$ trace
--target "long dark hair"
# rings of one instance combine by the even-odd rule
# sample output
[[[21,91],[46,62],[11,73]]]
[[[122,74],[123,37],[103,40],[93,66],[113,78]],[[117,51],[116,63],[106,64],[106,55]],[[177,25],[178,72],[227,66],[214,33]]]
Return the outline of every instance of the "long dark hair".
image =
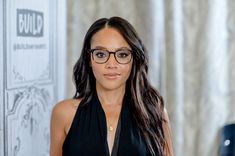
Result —
[[[163,99],[159,93],[152,87],[147,78],[148,66],[147,52],[144,46],[137,33],[131,24],[127,21],[119,17],[113,17],[108,19],[104,18],[98,20],[93,23],[87,32],[86,36],[85,36],[80,58],[77,62],[74,67],[74,81],[76,88],[76,92],[74,98],[82,98],[80,105],[88,104],[94,94],[95,90],[95,79],[92,70],[90,66],[90,55],[88,52],[90,48],[91,44],[91,39],[94,34],[100,30],[106,27],[114,28],[120,32],[130,46],[133,52],[133,63],[131,72],[130,76],[127,81],[126,88],[126,92],[129,92],[131,95],[131,102],[132,114],[137,123],[138,127],[143,134],[146,143],[148,148],[152,155],[157,156],[164,156],[164,149],[166,143],[162,125],[165,121],[163,115],[164,104]]]

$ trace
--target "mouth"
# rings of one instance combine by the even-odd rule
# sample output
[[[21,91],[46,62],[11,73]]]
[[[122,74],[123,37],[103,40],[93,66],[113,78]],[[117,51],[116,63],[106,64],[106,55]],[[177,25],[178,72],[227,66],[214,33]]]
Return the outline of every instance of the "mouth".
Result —
[[[120,77],[121,74],[117,73],[106,73],[108,74],[104,74],[104,77],[111,80],[118,79],[116,78]]]

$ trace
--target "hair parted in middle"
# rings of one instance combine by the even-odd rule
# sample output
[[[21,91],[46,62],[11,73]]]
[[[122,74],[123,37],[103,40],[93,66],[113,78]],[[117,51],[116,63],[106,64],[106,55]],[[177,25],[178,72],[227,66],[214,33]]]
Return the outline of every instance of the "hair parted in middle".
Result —
[[[165,121],[163,117],[164,102],[162,97],[157,90],[153,88],[148,79],[148,62],[147,51],[137,33],[133,27],[129,22],[122,18],[118,17],[114,17],[110,18],[102,18],[94,22],[88,30],[85,36],[80,58],[78,60],[74,67],[73,75],[76,91],[74,98],[82,98],[80,105],[84,105],[88,104],[94,95],[96,91],[95,83],[96,81],[91,68],[90,63],[91,59],[89,51],[91,47],[91,40],[95,33],[105,28],[113,28],[117,30],[124,38],[127,42],[131,48],[133,56],[133,63],[130,75],[126,83],[126,93],[129,93],[131,100],[131,112],[139,128],[142,132],[149,150],[152,155],[159,156],[163,156],[164,154],[166,142],[164,134],[162,125]]]

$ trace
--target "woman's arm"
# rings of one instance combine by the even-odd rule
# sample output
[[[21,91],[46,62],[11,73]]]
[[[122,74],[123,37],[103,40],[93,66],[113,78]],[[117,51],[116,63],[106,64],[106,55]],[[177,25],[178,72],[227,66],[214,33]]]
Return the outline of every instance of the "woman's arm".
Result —
[[[65,100],[55,105],[52,111],[51,119],[50,134],[50,156],[62,156],[62,147],[65,139],[68,133],[72,123],[74,116],[79,105],[81,100],[79,99],[72,99],[68,100]]]
[[[51,118],[50,136],[50,156],[62,156],[62,147],[64,140],[66,136],[65,131],[64,115],[63,110],[63,104],[61,103],[59,103],[53,108]]]
[[[173,148],[172,139],[171,132],[170,123],[167,111],[166,110],[165,108],[164,111],[164,116],[165,122],[163,122],[163,128],[164,134],[166,141],[166,147],[164,148],[165,150],[165,156],[173,156]]]

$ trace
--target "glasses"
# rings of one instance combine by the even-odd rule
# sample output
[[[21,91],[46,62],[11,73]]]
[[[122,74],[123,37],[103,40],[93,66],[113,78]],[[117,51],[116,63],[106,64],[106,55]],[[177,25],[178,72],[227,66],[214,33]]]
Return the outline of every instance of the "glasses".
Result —
[[[110,58],[110,54],[114,54],[115,60],[120,64],[127,64],[131,61],[132,57],[132,51],[130,49],[124,48],[122,49],[120,49],[114,52],[111,52],[105,49],[92,49],[89,51],[92,55],[93,60],[97,63],[100,64],[106,63],[109,59]]]

